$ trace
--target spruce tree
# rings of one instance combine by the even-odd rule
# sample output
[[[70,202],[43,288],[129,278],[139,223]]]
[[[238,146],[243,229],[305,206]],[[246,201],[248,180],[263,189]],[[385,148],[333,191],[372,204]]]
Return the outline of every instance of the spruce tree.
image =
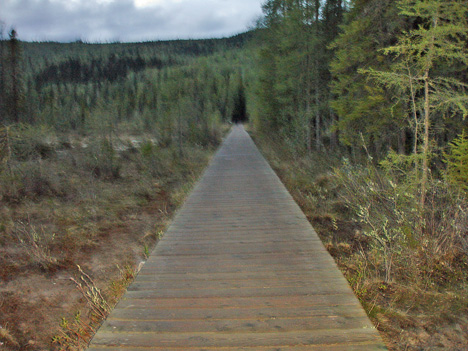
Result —
[[[6,114],[5,108],[6,94],[6,56],[4,32],[4,24],[0,20],[0,116],[4,119]],[[0,124],[5,121],[0,119]]]
[[[324,57],[324,43],[322,35],[321,2],[317,0],[298,1],[294,0],[269,0],[264,6],[265,19],[262,23],[263,27],[263,46],[260,56],[260,85],[258,94],[262,117],[271,130],[283,134],[289,138],[300,148],[311,150],[314,141],[318,149],[322,144],[322,108],[325,82],[323,81]]]
[[[468,65],[468,51],[466,44],[468,37],[468,4],[462,0],[399,0],[398,5],[400,15],[412,19],[415,24],[414,28],[403,33],[398,39],[397,44],[386,48],[385,53],[396,57],[395,63],[387,71],[367,70],[370,75],[385,86],[397,90],[406,90],[408,103],[412,106],[410,117],[415,120],[415,141],[414,154],[419,152],[418,143],[421,135],[421,191],[420,206],[424,209],[429,170],[429,163],[431,151],[431,143],[430,136],[434,120],[449,114],[460,113],[465,118],[468,114],[468,85],[441,69],[461,65],[461,67]],[[418,125],[422,125],[421,132]]]
[[[447,177],[449,182],[466,191],[468,191],[468,139],[464,130],[461,134],[450,143],[450,149],[449,154],[445,155],[445,161],[447,165]]]
[[[406,127],[403,122],[405,114],[399,108],[378,84],[368,80],[367,75],[358,70],[365,67],[372,67],[383,70],[391,65],[391,59],[385,56],[380,50],[392,44],[395,39],[395,34],[408,26],[398,15],[398,10],[393,0],[382,0],[378,2],[371,0],[353,0],[351,10],[345,16],[345,21],[341,32],[333,43],[328,47],[335,53],[330,66],[332,76],[331,89],[333,96],[332,107],[337,116],[334,128],[339,133],[340,141],[355,151],[359,150],[362,145],[361,134],[367,147],[377,153],[384,146],[397,146],[401,130]]]
[[[330,103],[334,98],[330,88],[331,77],[330,64],[335,54],[335,50],[330,47],[330,44],[335,41],[340,32],[340,25],[342,24],[345,11],[345,5],[346,1],[342,0],[327,0],[324,5],[323,10],[323,30],[322,34],[324,42],[324,59],[322,64],[323,70],[323,82],[322,86],[323,92],[323,98],[324,111],[328,113],[327,125],[323,127],[329,133],[332,146],[337,147],[338,135],[336,131],[333,127],[337,121],[337,117],[335,111],[331,108]]]
[[[20,120],[20,114],[22,93],[21,70],[20,66],[21,54],[20,44],[18,39],[16,30],[12,29],[9,34],[9,60],[8,64],[9,76],[9,82],[10,88],[8,96],[7,105],[8,114],[14,123],[18,123]]]

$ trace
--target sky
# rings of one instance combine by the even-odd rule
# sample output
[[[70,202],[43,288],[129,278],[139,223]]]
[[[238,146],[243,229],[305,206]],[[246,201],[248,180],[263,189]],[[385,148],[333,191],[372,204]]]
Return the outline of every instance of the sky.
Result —
[[[5,33],[13,27],[17,31],[19,39],[25,41],[52,41],[67,42],[79,40],[90,42],[132,42],[156,40],[216,38],[229,36],[243,32],[254,25],[256,20],[261,16],[261,4],[266,0],[0,0],[0,20],[4,23]]]

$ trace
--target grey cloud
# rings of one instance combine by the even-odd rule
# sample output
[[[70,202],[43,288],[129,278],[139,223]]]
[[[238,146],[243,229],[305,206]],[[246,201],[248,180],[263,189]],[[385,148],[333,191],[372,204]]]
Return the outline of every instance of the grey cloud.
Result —
[[[111,40],[134,41],[165,39],[219,37],[233,34],[243,31],[260,13],[260,4],[264,0],[240,0],[236,1],[216,0],[185,0],[173,2],[169,0],[153,6],[144,8],[137,8],[131,0],[117,0],[105,2],[98,2],[94,0],[81,0],[70,3],[56,0],[1,0],[0,7],[0,18],[10,26],[15,26],[22,40],[38,40],[71,41],[79,38],[91,41],[107,41]]]

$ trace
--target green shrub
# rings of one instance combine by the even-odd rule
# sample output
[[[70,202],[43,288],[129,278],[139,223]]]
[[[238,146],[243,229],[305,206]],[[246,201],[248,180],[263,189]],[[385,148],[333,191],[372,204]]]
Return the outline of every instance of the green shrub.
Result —
[[[173,168],[174,164],[178,162],[179,156],[177,153],[173,153],[171,148],[167,148],[155,145],[150,141],[144,141],[140,147],[141,162],[141,166],[142,170],[148,173],[151,177],[158,178],[162,178],[167,176],[171,174],[174,170]]]
[[[154,152],[155,146],[151,141],[146,141],[142,143],[140,147],[140,151],[143,158],[147,159],[152,157]]]
[[[406,269],[400,277],[410,274],[409,270],[414,270],[419,276],[426,276],[426,271],[436,270],[438,259],[442,256],[449,266],[449,260],[456,260],[460,253],[468,254],[468,237],[466,233],[466,227],[468,223],[468,208],[466,204],[466,199],[462,194],[454,192],[452,187],[444,180],[432,180],[428,183],[426,204],[424,208],[420,208],[418,189],[414,186],[412,179],[405,179],[397,172],[383,171],[371,165],[351,165],[346,162],[343,166],[335,170],[335,176],[341,186],[340,195],[355,216],[355,220],[362,225],[364,234],[370,238],[372,248],[378,251],[384,263],[385,277],[386,282],[392,279],[393,270],[395,266]],[[419,255],[419,260],[426,260],[424,267],[406,267],[405,257],[410,261],[414,255]],[[393,165],[398,168],[402,165],[398,162]],[[385,161],[392,164],[392,158]],[[432,279],[429,274],[425,279]]]
[[[370,165],[366,166],[355,166],[346,162],[343,166],[335,170],[335,176],[342,187],[341,196],[345,203],[354,213],[358,222],[363,226],[364,234],[371,239],[371,246],[380,253],[384,262],[385,280],[389,282],[392,278],[392,272],[395,256],[400,254],[408,243],[416,243],[418,217],[417,202],[413,194],[401,188],[387,176],[376,168]]]
[[[445,161],[447,165],[447,178],[450,183],[456,186],[465,191],[468,191],[468,139],[464,131],[449,144],[449,153],[445,155]]]

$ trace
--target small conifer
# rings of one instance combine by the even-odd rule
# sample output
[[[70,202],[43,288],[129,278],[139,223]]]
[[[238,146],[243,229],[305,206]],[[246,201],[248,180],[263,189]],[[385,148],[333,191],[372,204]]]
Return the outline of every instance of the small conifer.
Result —
[[[445,161],[447,165],[447,178],[449,182],[457,186],[466,191],[468,190],[468,138],[464,130],[463,132],[449,144],[450,148],[449,153],[445,155]]]

